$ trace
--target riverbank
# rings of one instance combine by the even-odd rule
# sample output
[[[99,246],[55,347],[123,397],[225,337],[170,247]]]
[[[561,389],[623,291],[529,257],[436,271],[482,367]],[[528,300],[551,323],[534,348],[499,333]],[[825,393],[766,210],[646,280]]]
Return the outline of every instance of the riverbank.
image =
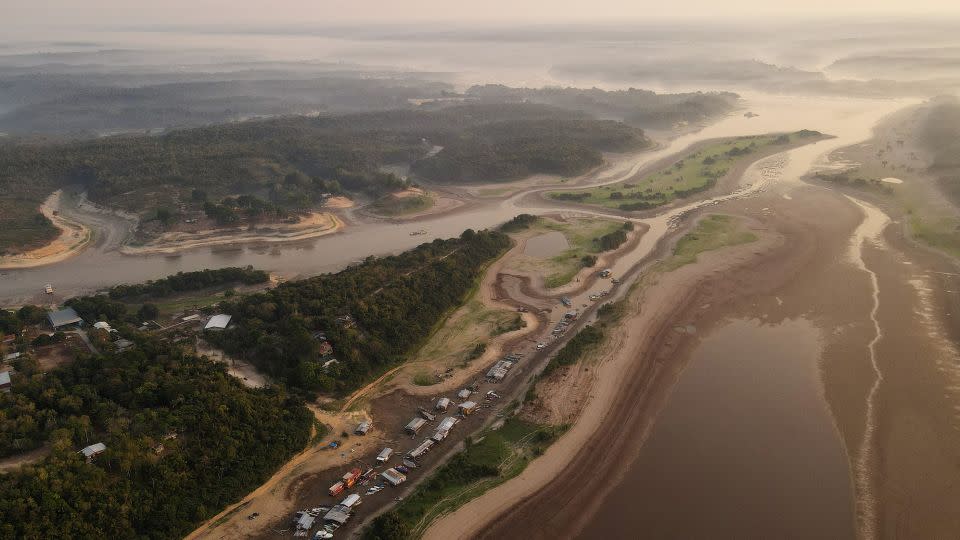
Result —
[[[757,242],[702,255],[698,261],[657,277],[629,301],[629,310],[600,352],[590,399],[572,429],[518,477],[437,522],[426,538],[457,538],[474,536],[473,531],[484,531],[477,536],[494,538],[509,535],[539,538],[581,530],[619,479],[625,466],[636,456],[684,366],[684,348],[697,339],[695,334],[675,332],[675,327],[695,326],[699,333],[724,316],[723,309],[729,309],[731,301],[776,288],[794,276],[797,268],[817,259],[818,240],[826,240],[830,234],[811,235],[807,224],[786,219],[777,211],[763,212],[772,206],[785,210],[784,199],[765,196],[748,201],[749,217],[760,220],[768,230],[756,230]],[[791,208],[799,201],[808,213],[825,203],[806,189],[803,196],[793,194]],[[839,226],[852,228],[857,218],[856,209],[835,204],[838,215],[845,216]],[[827,244],[843,251],[843,235]],[[594,452],[591,441],[603,441],[604,453]]]
[[[57,190],[48,197],[40,207],[40,211],[60,232],[59,236],[47,245],[20,254],[0,256],[0,269],[20,269],[36,267],[63,261],[83,250],[90,242],[92,238],[92,232],[86,225],[65,216],[61,213],[61,200],[63,196],[63,190]]]
[[[193,233],[174,232],[164,233],[148,243],[140,246],[123,245],[119,251],[126,255],[171,254],[198,248],[247,243],[269,244],[313,239],[336,233],[344,228],[343,220],[331,213],[314,212],[294,224],[273,224],[243,229],[215,229]]]

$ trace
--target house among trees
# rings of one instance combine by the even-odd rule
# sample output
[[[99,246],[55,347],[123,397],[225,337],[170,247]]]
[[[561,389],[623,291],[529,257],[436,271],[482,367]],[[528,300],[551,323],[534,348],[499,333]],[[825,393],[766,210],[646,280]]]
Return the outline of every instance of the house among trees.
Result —
[[[74,325],[78,326],[84,324],[82,319],[73,308],[69,307],[58,311],[53,311],[48,314],[48,320],[52,328],[55,330]]]
[[[83,454],[87,462],[91,462],[97,456],[102,453],[106,450],[105,444],[101,442],[93,444],[82,449],[79,453]]]
[[[0,392],[7,393],[11,392],[12,386],[11,375],[10,371],[4,371],[0,373]]]

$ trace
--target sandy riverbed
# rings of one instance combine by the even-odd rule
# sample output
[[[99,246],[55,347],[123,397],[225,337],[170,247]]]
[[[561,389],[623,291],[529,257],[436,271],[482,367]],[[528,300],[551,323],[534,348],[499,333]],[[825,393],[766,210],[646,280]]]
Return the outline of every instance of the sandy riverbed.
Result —
[[[26,252],[21,254],[0,256],[0,269],[29,268],[59,262],[64,260],[80,252],[90,241],[92,237],[91,230],[83,224],[68,218],[60,214],[61,202],[63,191],[58,189],[47,198],[40,208],[41,213],[46,217],[61,231],[59,236],[47,245]]]
[[[163,234],[147,244],[140,246],[122,246],[119,251],[127,255],[170,254],[195,248],[248,243],[261,243],[268,244],[312,239],[336,233],[344,227],[343,221],[332,213],[314,212],[303,218],[297,224],[280,224],[241,229],[215,229],[193,233],[172,232]]]

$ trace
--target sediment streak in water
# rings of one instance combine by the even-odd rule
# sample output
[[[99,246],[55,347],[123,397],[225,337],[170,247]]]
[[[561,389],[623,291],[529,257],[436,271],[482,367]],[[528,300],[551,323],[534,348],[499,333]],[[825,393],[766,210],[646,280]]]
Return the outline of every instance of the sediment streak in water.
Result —
[[[883,374],[877,360],[876,346],[883,336],[878,320],[879,300],[879,287],[876,273],[867,267],[863,258],[863,247],[866,242],[881,245],[880,235],[889,222],[887,216],[877,208],[848,196],[848,198],[864,212],[864,219],[854,232],[848,253],[850,259],[854,265],[868,274],[872,290],[872,305],[870,313],[870,319],[874,327],[874,335],[868,346],[868,352],[872,368],[875,374],[875,380],[867,396],[864,434],[860,445],[854,470],[854,482],[856,490],[856,505],[859,537],[870,540],[875,539],[877,521],[876,498],[871,474],[874,466],[874,458],[876,423],[876,396],[883,380]]]

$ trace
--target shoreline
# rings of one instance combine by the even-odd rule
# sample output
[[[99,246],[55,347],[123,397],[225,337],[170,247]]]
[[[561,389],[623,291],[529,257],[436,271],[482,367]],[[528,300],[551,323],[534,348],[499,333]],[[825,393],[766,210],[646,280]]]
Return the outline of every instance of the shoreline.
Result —
[[[616,484],[618,475],[625,474],[624,464],[642,448],[660,410],[683,371],[688,351],[698,338],[673,332],[674,325],[695,322],[698,329],[710,327],[711,321],[719,320],[743,302],[749,303],[760,294],[786,286],[801,268],[817,262],[818,243],[807,227],[781,219],[782,228],[763,232],[757,242],[704,254],[698,262],[656,277],[656,286],[646,287],[630,298],[630,312],[619,322],[598,354],[599,363],[593,371],[596,380],[589,392],[590,398],[572,428],[518,476],[435,522],[424,537],[432,539],[488,537],[525,533],[538,538],[563,531],[567,534],[583,527]],[[592,440],[604,440],[603,456],[589,450]],[[547,519],[550,526],[538,528],[524,525],[537,517]],[[750,206],[770,204],[778,199],[767,196],[755,199]],[[576,495],[589,492],[590,500],[580,500],[586,495]],[[811,191],[805,190],[808,208]],[[848,214],[839,223],[845,227]],[[843,245],[844,238],[832,244]]]
[[[63,261],[83,251],[91,242],[93,235],[91,229],[82,223],[66,217],[61,213],[61,199],[63,195],[63,189],[58,189],[51,194],[40,207],[40,212],[60,230],[59,236],[47,244],[20,254],[0,256],[0,269],[24,269],[47,265]]]
[[[133,246],[125,245],[119,248],[120,253],[131,256],[161,254],[173,254],[183,251],[199,248],[241,243],[245,244],[250,243],[268,244],[292,242],[312,239],[337,233],[345,227],[344,221],[331,212],[313,212],[310,218],[315,221],[325,219],[327,223],[298,224],[291,226],[280,226],[276,229],[272,229],[273,234],[264,234],[260,231],[215,229],[194,234],[182,233],[166,233],[156,240],[142,246]],[[164,236],[168,237],[165,241]]]

